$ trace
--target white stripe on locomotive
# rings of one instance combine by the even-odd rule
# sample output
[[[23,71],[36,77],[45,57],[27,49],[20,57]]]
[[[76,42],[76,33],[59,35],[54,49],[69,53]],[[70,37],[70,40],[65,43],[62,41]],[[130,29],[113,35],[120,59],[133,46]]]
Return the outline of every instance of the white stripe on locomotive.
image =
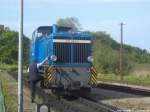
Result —
[[[58,43],[91,43],[91,40],[75,40],[63,39],[54,39],[53,42]]]

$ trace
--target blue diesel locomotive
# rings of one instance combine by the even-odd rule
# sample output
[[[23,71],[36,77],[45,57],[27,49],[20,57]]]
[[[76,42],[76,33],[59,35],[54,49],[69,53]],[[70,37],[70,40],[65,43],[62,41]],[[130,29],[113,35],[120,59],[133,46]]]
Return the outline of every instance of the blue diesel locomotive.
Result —
[[[63,95],[76,95],[82,93],[87,93],[91,91],[91,87],[96,86],[97,82],[96,83],[97,74],[95,69],[92,64],[93,60],[92,53],[92,36],[88,34],[79,32],[73,32],[71,28],[67,27],[63,27],[55,25],[52,26],[41,26],[34,31],[33,36],[31,41],[30,52],[30,61],[31,63],[34,59],[35,60],[39,63],[41,63],[46,57],[50,57],[49,58],[40,68],[40,70],[44,72],[44,88],[46,88],[51,89],[54,94]]]

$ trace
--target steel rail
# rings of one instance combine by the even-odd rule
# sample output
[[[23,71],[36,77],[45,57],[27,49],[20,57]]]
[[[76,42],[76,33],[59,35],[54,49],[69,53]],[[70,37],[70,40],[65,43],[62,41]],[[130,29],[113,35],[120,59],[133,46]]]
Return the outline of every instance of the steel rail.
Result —
[[[113,84],[109,83],[105,83],[101,82],[102,83],[98,83],[97,88],[99,88],[109,90],[117,91],[131,94],[145,96],[150,96],[150,89],[147,89],[146,87],[146,89],[143,87],[144,88],[136,86],[132,86],[125,84],[115,84],[111,83]]]

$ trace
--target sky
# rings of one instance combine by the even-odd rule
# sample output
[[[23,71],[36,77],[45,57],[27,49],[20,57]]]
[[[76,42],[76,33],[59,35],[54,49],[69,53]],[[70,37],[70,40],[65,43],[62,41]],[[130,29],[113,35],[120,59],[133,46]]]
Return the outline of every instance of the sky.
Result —
[[[80,23],[83,30],[98,31],[104,31],[109,34],[110,34],[113,39],[119,42],[120,40],[120,24],[121,22],[125,23],[124,28],[124,43],[127,44],[145,49],[150,50],[150,0],[24,0],[24,34],[31,38],[32,34],[32,33],[38,26],[42,25],[50,25],[55,24],[58,19],[60,18],[73,17],[71,16],[76,17],[78,18]],[[19,27],[19,0],[0,0],[0,24],[3,24],[9,27],[14,30],[18,31]]]

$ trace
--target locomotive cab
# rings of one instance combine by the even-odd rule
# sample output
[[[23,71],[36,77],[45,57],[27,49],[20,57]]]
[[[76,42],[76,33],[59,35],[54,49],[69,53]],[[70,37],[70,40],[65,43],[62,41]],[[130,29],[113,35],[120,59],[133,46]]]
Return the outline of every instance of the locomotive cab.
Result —
[[[44,72],[44,78],[45,76],[44,84],[44,88],[51,89],[53,93],[60,95],[77,95],[81,93],[86,93],[90,92],[91,88],[91,87],[96,85],[96,80],[97,74],[95,69],[92,64],[93,60],[92,53],[92,36],[88,34],[79,32],[73,32],[71,28],[67,27],[63,27],[55,25],[51,26],[42,26],[37,29],[33,34],[31,45],[30,57],[31,61],[36,59],[38,63],[42,62],[46,57],[49,57],[49,59],[41,68]]]

